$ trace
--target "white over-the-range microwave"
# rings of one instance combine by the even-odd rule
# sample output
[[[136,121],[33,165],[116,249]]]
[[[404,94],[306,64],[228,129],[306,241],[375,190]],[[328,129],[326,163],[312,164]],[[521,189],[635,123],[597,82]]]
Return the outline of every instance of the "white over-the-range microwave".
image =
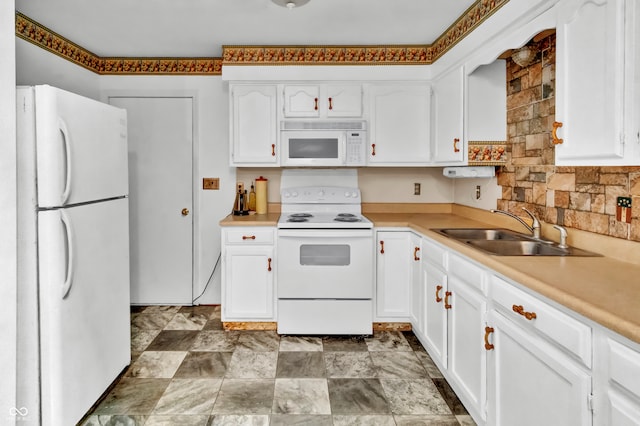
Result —
[[[311,120],[307,121],[282,121],[280,130],[281,166],[312,166],[319,167],[364,166],[366,162],[366,152],[367,136],[366,121],[344,121]]]

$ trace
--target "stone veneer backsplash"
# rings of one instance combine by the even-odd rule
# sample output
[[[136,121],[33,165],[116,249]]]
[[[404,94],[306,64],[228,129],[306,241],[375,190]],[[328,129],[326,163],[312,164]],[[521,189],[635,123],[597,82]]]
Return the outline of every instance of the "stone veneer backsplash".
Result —
[[[498,170],[498,184],[502,186],[502,196],[497,205],[498,209],[507,210],[522,216],[522,207],[526,207],[546,222],[629,240],[640,241],[640,167],[565,167],[555,166],[554,147],[551,141],[551,131],[555,116],[555,33],[537,42],[531,41],[528,45],[535,45],[539,52],[533,62],[524,68],[507,58],[507,122],[509,163]],[[632,197],[631,224],[616,219],[616,201],[619,196]]]

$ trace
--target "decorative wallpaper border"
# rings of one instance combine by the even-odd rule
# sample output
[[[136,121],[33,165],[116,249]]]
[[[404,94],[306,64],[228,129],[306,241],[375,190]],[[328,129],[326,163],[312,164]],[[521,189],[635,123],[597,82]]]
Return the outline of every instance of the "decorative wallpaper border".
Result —
[[[508,160],[507,141],[468,141],[468,165],[473,166],[497,166],[506,165]]]
[[[433,63],[509,0],[478,0],[431,45],[369,46],[223,46],[223,58],[134,58],[100,57],[18,12],[15,16],[16,36],[98,74],[109,75],[221,75],[223,64],[234,65],[405,65],[409,64],[424,65]]]
[[[221,75],[222,67],[222,58],[122,58],[100,57],[43,26],[17,11],[15,16],[16,36],[98,74],[105,75],[115,74],[122,75]]]

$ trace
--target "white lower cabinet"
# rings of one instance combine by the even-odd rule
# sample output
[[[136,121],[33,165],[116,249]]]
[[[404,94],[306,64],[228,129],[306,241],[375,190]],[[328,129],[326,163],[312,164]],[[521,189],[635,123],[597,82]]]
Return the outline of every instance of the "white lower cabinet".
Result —
[[[253,228],[235,227],[231,229],[222,229],[222,321],[226,322],[243,321],[275,321],[275,316],[274,308],[275,304],[274,283],[275,272],[274,243],[274,228]]]
[[[410,245],[413,251],[413,259],[411,263],[410,290],[410,310],[409,315],[414,333],[418,335],[423,335],[425,323],[423,310],[425,293],[422,283],[422,239],[418,234],[411,233],[410,238]]]
[[[375,312],[374,321],[387,322],[399,322],[408,321],[410,308],[409,298],[413,253],[411,243],[411,231],[383,231],[377,230],[376,235],[377,240]]]
[[[592,425],[592,414],[590,409],[591,379],[589,372],[579,367],[576,362],[523,327],[506,318],[499,312],[493,310],[488,313],[488,326],[485,333],[488,367],[488,406],[487,425],[517,425],[521,426],[556,425]]]

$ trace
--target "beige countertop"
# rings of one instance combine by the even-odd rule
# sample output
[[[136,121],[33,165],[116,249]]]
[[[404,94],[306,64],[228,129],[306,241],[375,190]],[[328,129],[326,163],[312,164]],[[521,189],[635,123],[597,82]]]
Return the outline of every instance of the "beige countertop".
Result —
[[[365,215],[378,227],[407,227],[443,244],[501,274],[597,323],[602,325],[640,344],[640,264],[626,262],[610,257],[526,257],[489,255],[429,230],[433,228],[478,227],[496,227],[495,220],[485,222],[481,213],[473,218],[459,213],[469,213],[463,209],[456,213],[371,213],[365,211]],[[220,226],[275,226],[280,213],[270,213],[266,215],[238,216],[228,216],[220,222]],[[520,231],[517,221],[505,226]],[[634,253],[640,245],[634,242],[632,246]],[[575,245],[581,248],[594,251],[592,247]]]

